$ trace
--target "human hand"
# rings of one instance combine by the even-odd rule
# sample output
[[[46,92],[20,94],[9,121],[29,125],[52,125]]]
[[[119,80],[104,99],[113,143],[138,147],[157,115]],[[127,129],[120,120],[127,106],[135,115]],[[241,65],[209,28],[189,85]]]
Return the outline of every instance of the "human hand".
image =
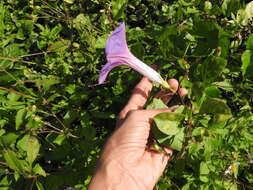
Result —
[[[102,152],[99,164],[96,172],[95,173],[89,186],[89,190],[97,190],[104,189],[108,190],[115,189],[132,189],[130,190],[140,189],[144,190],[153,189],[159,178],[162,174],[166,166],[166,165],[172,154],[172,150],[169,148],[164,148],[164,153],[150,150],[147,145],[150,132],[151,123],[154,116],[160,113],[174,111],[176,107],[166,109],[148,110],[142,110],[145,104],[152,88],[152,83],[147,78],[143,78],[140,83],[136,86],[128,103],[120,113],[115,132],[112,135],[108,140]],[[157,95],[166,103],[172,98],[173,94],[171,93],[165,97],[165,92],[161,92]],[[168,81],[171,87],[177,92],[178,87],[178,82],[174,78]],[[186,89],[182,88],[178,90],[179,95],[183,96],[187,94]]]

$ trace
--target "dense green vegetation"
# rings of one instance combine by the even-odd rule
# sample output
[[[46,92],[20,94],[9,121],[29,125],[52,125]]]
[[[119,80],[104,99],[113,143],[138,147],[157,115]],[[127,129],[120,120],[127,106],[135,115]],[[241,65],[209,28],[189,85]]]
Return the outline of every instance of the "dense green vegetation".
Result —
[[[253,189],[253,34],[253,2],[236,0],[212,0],[208,1],[192,0],[55,0],[1,0],[0,5],[0,172],[0,190],[33,189],[44,190],[54,190],[64,185],[82,189],[86,189],[96,164],[99,153],[107,137],[113,131],[116,116],[127,101],[131,90],[142,76],[127,67],[116,68],[110,73],[107,84],[96,86],[100,68],[106,63],[104,48],[106,40],[120,20],[125,20],[127,28],[127,40],[130,48],[134,55],[148,64],[156,64],[164,78],[177,78],[181,86],[187,88],[189,92],[186,100],[182,101],[188,108],[185,112],[185,118],[181,123],[183,140],[156,188],[161,190],[170,189],[207,189]]]

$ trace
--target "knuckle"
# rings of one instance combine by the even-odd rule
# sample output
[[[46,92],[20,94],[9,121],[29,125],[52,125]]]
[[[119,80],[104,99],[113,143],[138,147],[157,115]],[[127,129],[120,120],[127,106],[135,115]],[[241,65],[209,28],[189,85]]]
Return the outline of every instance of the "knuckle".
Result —
[[[125,116],[125,111],[123,109],[118,115],[118,119],[123,119]]]
[[[131,110],[127,113],[127,117],[132,117],[130,118],[137,117],[138,116],[140,111],[138,110]]]

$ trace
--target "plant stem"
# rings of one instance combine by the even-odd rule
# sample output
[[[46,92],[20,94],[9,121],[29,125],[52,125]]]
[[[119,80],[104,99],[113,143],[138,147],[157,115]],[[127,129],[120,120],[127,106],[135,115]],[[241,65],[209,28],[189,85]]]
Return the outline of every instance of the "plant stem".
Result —
[[[37,178],[38,177],[33,177],[32,182],[30,186],[29,190],[32,190],[35,182]]]
[[[3,87],[0,86],[0,89],[3,90],[10,92],[15,93],[21,96],[32,99],[36,99],[34,97],[24,94],[13,89],[11,89]]]

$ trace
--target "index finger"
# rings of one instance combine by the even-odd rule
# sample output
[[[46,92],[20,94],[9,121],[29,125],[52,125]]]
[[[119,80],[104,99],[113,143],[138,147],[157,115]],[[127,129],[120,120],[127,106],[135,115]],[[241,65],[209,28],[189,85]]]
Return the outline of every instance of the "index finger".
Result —
[[[133,91],[133,92],[127,104],[120,113],[119,115],[119,119],[121,120],[124,119],[128,112],[134,110],[142,109],[146,102],[152,89],[152,83],[148,78],[144,77],[137,85]]]

